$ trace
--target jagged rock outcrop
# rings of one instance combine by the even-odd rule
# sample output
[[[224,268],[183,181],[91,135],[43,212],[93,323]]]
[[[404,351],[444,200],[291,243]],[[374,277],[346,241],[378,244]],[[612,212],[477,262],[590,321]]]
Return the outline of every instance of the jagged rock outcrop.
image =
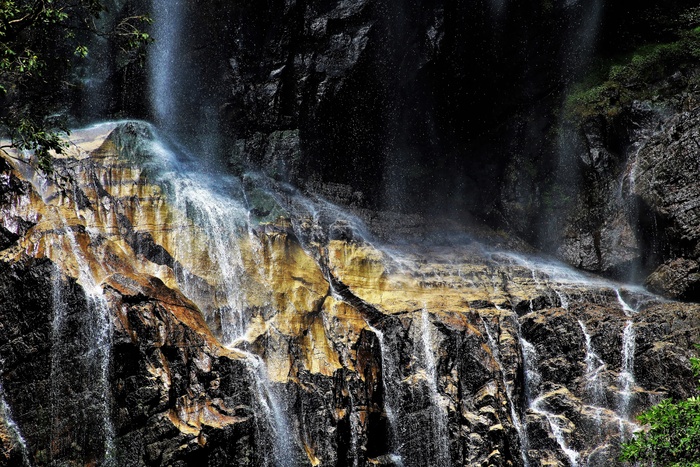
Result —
[[[539,2],[525,5],[496,1],[456,4],[440,1],[337,0],[330,2],[304,1],[241,2],[221,8],[214,30],[234,30],[222,51],[213,51],[218,65],[224,58],[229,65],[229,94],[222,98],[224,132],[233,139],[232,166],[250,162],[275,176],[298,184],[341,184],[362,195],[363,206],[400,208],[404,212],[452,213],[463,210],[494,222],[518,224],[520,211],[502,213],[498,201],[507,166],[521,155],[544,171],[552,167],[548,136],[564,87],[592,57],[596,43],[596,32],[609,27],[633,44],[641,29],[636,15],[623,14],[618,5]],[[522,233],[531,230],[536,216],[529,211]],[[646,14],[654,5],[634,5],[640,14]],[[444,190],[430,190],[437,179],[446,186]],[[606,44],[614,48],[622,44],[606,36]],[[683,2],[676,2],[668,11],[681,11]],[[194,11],[191,15],[209,18],[210,14]],[[190,55],[198,56],[196,42]]]
[[[649,282],[657,290],[674,298],[697,300],[700,277],[697,264],[700,235],[700,192],[698,159],[700,155],[700,107],[691,111],[677,115],[665,122],[656,134],[649,138],[638,151],[630,169],[630,189],[639,199],[640,204],[639,215],[645,217],[648,224],[655,224],[651,232],[660,244],[658,248],[666,260],[649,278]]]
[[[593,175],[595,168],[591,166],[566,222],[558,250],[558,255],[576,267],[624,278],[642,280],[655,292],[676,299],[693,300],[697,298],[697,232],[699,224],[695,205],[697,197],[697,148],[698,106],[686,111],[663,112],[660,108],[636,101],[631,109],[626,109],[627,117],[639,129],[631,133],[621,153],[614,156],[614,164],[601,174]],[[600,141],[581,150],[584,155],[610,151],[612,136],[608,136],[607,143]],[[595,132],[609,124],[600,121]]]
[[[586,276],[555,264],[473,243],[381,247],[370,243],[355,218],[319,200],[306,199],[289,187],[252,174],[243,185],[222,177],[214,186],[186,165],[146,123],[99,126],[75,135],[77,146],[56,161],[54,175],[41,175],[14,158],[3,162],[2,226],[8,239],[0,255],[2,395],[9,410],[3,410],[5,466],[25,457],[34,465],[103,463],[121,465],[485,465],[607,465],[617,457],[620,439],[634,428],[634,414],[665,396],[686,397],[694,387],[687,358],[700,333],[700,307],[658,300],[649,293]],[[271,223],[250,220],[257,209],[283,214]],[[256,181],[255,205],[245,205],[232,193],[249,192]]]

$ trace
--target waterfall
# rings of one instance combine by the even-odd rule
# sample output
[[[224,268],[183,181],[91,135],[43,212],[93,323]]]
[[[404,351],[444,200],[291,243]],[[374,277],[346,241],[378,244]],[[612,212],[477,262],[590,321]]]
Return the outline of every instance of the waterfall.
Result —
[[[569,461],[572,467],[578,466],[580,454],[568,446],[564,434],[564,429],[561,425],[563,417],[549,412],[543,405],[545,397],[538,394],[541,377],[537,367],[537,350],[533,345],[521,337],[520,342],[522,349],[526,391],[526,397],[530,410],[542,416],[544,416],[559,447]]]
[[[153,34],[155,42],[149,55],[149,66],[151,106],[156,122],[166,130],[174,128],[175,119],[179,109],[177,93],[180,89],[178,66],[178,56],[182,39],[183,13],[186,0],[152,0],[152,6],[151,10],[155,28]]]
[[[186,152],[159,138],[146,124],[128,124],[115,131],[110,142],[126,151],[118,167],[129,167],[131,177],[103,183],[108,190],[123,190],[122,182],[135,185],[137,191],[124,189],[121,195],[105,195],[95,186],[88,186],[95,209],[78,209],[75,200],[83,196],[68,183],[59,189],[34,182],[56,220],[46,257],[63,259],[65,274],[55,276],[52,375],[54,420],[68,419],[73,409],[58,404],[70,390],[68,357],[76,352],[66,345],[72,324],[69,304],[81,299],[85,304],[84,343],[91,347],[78,370],[96,374],[88,398],[101,419],[93,443],[100,443],[100,455],[108,466],[114,449],[114,429],[110,423],[109,379],[110,313],[102,293],[103,281],[118,270],[89,245],[125,240],[109,205],[125,210],[136,233],[128,245],[138,257],[161,262],[140,266],[147,275],[155,271],[171,289],[182,291],[202,312],[216,337],[248,366],[256,456],[265,467],[295,465],[305,458],[327,462],[322,456],[327,446],[341,446],[348,464],[363,464],[363,452],[374,451],[377,461],[409,466],[452,464],[452,455],[486,459],[492,451],[476,435],[465,454],[455,418],[472,403],[464,385],[490,388],[477,411],[468,414],[475,429],[495,427],[508,449],[499,451],[517,465],[531,465],[547,456],[571,466],[590,462],[592,453],[571,422],[604,442],[619,425],[626,429],[635,401],[633,315],[645,298],[640,291],[583,274],[548,260],[497,251],[472,244],[414,252],[411,247],[377,247],[365,240],[361,223],[329,202],[304,197],[297,191],[262,184],[255,187],[289,208],[292,220],[269,225],[251,223],[251,185],[206,171]],[[344,303],[361,323],[353,332],[374,332],[374,348],[360,355],[351,334],[329,337],[330,345],[350,363],[341,373],[314,371],[301,358],[323,358],[329,354],[314,342],[304,349],[308,322],[299,321],[299,330],[281,330],[288,318],[275,300],[277,274],[286,272],[271,263],[275,239],[284,239],[283,253],[308,268],[317,267],[321,290],[308,308],[294,308],[300,318],[323,319],[325,332],[337,325],[338,316],[324,305],[325,300]],[[613,309],[611,316],[629,314],[623,333],[620,370],[614,407],[605,407],[603,383],[610,373],[592,344],[602,337],[600,325],[590,326],[591,315],[601,312],[600,305]],[[344,393],[333,402],[344,428],[330,442],[310,428],[296,384],[328,406],[328,383]],[[564,335],[577,337],[574,355],[586,354],[583,362],[573,364],[571,384],[553,378],[562,362],[548,353],[547,344],[564,345],[559,338],[541,334],[550,318],[564,323]],[[381,387],[373,401],[356,388],[352,366],[377,365],[381,359]],[[474,363],[474,381],[451,345],[456,341],[484,359]],[[273,358],[277,335],[290,344],[290,371]],[[362,411],[381,400],[385,416],[369,423]],[[357,241],[331,240],[330,229],[341,227]],[[59,167],[66,179],[75,179],[82,166],[65,164]],[[383,320],[368,319],[352,294],[382,316]],[[127,148],[127,137],[142,128],[143,144]],[[83,180],[110,176],[92,168],[80,172]],[[370,294],[377,290],[400,302],[399,309]],[[146,234],[169,255],[153,256]],[[309,290],[314,284],[292,274],[298,290]],[[358,269],[344,272],[344,255],[357,262]],[[367,266],[379,280],[355,276]],[[365,435],[383,439],[368,449]],[[66,425],[52,427],[59,443]],[[68,447],[59,445],[53,460],[57,462]],[[524,395],[519,393],[521,368]],[[396,276],[405,289],[390,281]],[[580,419],[571,415],[580,406]]]
[[[22,457],[22,462],[25,467],[31,467],[31,462],[29,456],[29,452],[26,441],[23,436],[12,415],[11,408],[7,402],[4,388],[0,379],[0,415],[5,422],[10,431],[11,435],[15,438],[15,442],[19,445]]]
[[[506,379],[504,367],[500,354],[500,349],[498,343],[495,339],[487,323],[482,316],[482,321],[486,332],[488,341],[500,370],[501,380],[506,392],[507,401],[510,409],[511,418],[520,442],[520,453],[524,467],[529,467],[529,459],[527,453],[529,444],[526,427],[525,427],[521,416],[518,412],[513,391],[512,384]]]
[[[382,366],[382,380],[384,395],[384,409],[388,424],[390,447],[392,451],[390,455],[392,459],[398,467],[403,467],[404,463],[401,454],[402,443],[399,437],[400,429],[397,414],[398,408],[393,405],[398,399],[395,385],[400,383],[399,373],[394,362],[390,359],[389,349],[387,349],[383,332],[376,328],[368,324],[369,328],[376,337],[380,347],[381,360]]]
[[[427,311],[424,307],[421,313],[420,338],[422,345],[423,368],[426,373],[427,384],[430,391],[431,406],[432,435],[436,445],[435,450],[435,465],[438,465],[447,467],[452,465],[449,444],[449,436],[447,424],[447,414],[442,402],[442,397],[438,389],[438,373],[435,359],[433,343],[435,342],[435,347],[439,348],[438,342],[433,340],[432,328]]]

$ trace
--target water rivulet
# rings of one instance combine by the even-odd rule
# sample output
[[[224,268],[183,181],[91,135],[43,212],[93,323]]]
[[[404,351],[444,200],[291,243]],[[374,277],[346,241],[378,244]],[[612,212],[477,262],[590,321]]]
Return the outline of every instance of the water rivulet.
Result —
[[[38,174],[19,159],[2,161],[2,232],[0,356],[2,360],[2,451],[5,464],[54,465],[393,465],[416,466],[471,465],[604,465],[615,461],[620,444],[635,428],[635,414],[665,396],[687,396],[692,386],[687,358],[700,322],[699,306],[664,301],[638,288],[607,282],[544,259],[501,251],[467,240],[445,244],[386,245],[375,241],[359,218],[319,198],[304,196],[290,186],[251,172],[240,179],[210,173],[145,123],[125,122],[98,126],[74,133],[75,146],[56,162],[54,174]]]
[[[416,10],[404,1],[402,14],[384,15],[387,2],[339,1],[322,8],[303,1],[263,7],[243,2],[206,8],[201,1],[152,1],[156,41],[147,60],[151,123],[132,121],[105,123],[73,132],[67,152],[56,156],[52,173],[37,172],[29,153],[11,153],[0,160],[0,465],[63,466],[463,466],[610,465],[616,462],[621,444],[637,428],[635,415],[665,397],[688,397],[693,385],[688,357],[700,334],[700,305],[666,301],[638,287],[607,281],[523,252],[528,249],[501,233],[474,227],[475,237],[428,229],[409,215],[374,211],[368,207],[405,208],[416,199],[424,211],[460,193],[454,213],[494,197],[502,168],[489,165],[492,154],[463,158],[454,152],[469,139],[500,125],[505,113],[542,97],[532,90],[518,96],[499,87],[498,109],[483,90],[492,84],[562,86],[556,77],[535,72],[545,46],[565,73],[576,74],[592,53],[603,1],[590,10],[574,0],[532,14],[548,19],[556,33],[530,37],[526,27],[519,32],[530,45],[522,55],[518,39],[504,49],[514,66],[497,63],[501,29],[518,26],[527,6],[494,0],[488,5],[427,3]],[[230,39],[231,55],[196,27],[199,17],[222,27],[217,33]],[[512,221],[526,204],[519,190],[499,207]],[[215,155],[229,144],[236,176],[223,174]],[[340,207],[319,195],[315,187],[345,199],[354,209]],[[462,51],[462,31],[477,45],[492,40],[489,48]],[[465,21],[478,13],[490,26],[488,35]],[[516,157],[506,165],[533,178],[533,169]],[[391,46],[403,53],[385,61],[376,44]],[[470,75],[471,57],[488,69],[481,78]],[[337,174],[355,174],[358,191],[336,178]],[[473,123],[467,110],[476,102],[484,113]],[[537,133],[536,118],[519,133]],[[450,186],[431,190],[442,174]],[[493,244],[520,245],[517,253]],[[643,174],[634,171],[636,186],[643,186]],[[257,162],[270,166],[262,173],[253,169]],[[303,192],[292,181],[308,184]],[[407,42],[415,53],[403,54]],[[493,212],[481,205],[475,213]]]

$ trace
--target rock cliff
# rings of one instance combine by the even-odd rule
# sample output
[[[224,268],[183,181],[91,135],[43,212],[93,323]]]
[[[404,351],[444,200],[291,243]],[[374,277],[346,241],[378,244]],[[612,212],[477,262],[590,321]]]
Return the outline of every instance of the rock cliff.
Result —
[[[580,170],[579,189],[570,193],[571,199],[563,213],[557,254],[576,267],[646,283],[651,290],[674,299],[697,300],[697,210],[696,206],[698,99],[698,76],[696,44],[700,37],[696,28],[679,32],[676,40],[636,51],[632,60],[610,68],[606,80],[595,86],[572,92],[568,104],[576,149],[572,153]],[[692,26],[697,9],[684,18]]]
[[[616,461],[620,440],[630,436],[638,412],[665,397],[688,397],[693,387],[688,357],[700,334],[700,306],[666,301],[639,289],[588,276],[551,261],[507,252],[469,240],[438,244],[388,245],[372,240],[360,220],[320,198],[308,198],[282,182],[251,172],[240,180],[206,171],[170,146],[146,123],[105,124],[74,134],[70,152],[56,160],[53,174],[35,173],[20,154],[1,160],[0,344],[2,400],[1,459],[5,465],[365,465],[606,465]],[[652,200],[658,207],[675,205],[665,194]],[[656,165],[650,145],[648,163]]]

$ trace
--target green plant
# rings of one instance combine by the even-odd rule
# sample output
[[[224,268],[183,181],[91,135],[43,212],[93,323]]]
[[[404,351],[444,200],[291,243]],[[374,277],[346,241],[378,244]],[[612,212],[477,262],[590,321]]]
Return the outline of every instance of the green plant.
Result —
[[[150,37],[140,30],[140,26],[151,22],[147,16],[132,16],[124,19],[112,30],[106,31],[98,27],[100,15],[106,10],[101,0],[0,0],[0,136],[9,139],[0,149],[14,148],[33,152],[39,168],[45,171],[51,171],[52,153],[61,153],[64,149],[65,124],[59,116],[62,109],[62,100],[74,85],[70,72],[77,60],[81,60],[88,56],[89,50],[85,44],[90,37],[96,35],[112,37],[117,45],[124,50],[140,48],[150,41]]]
[[[685,66],[695,66],[700,58],[700,27],[679,33],[677,40],[670,43],[648,44],[639,48],[632,53],[603,62],[593,67],[591,73],[571,88],[566,98],[564,108],[564,117],[570,121],[579,121],[597,115],[608,118],[617,116],[623,108],[633,100],[648,99],[655,97],[660,90],[655,88],[655,83],[659,82]]]
[[[681,467],[700,467],[700,397],[691,397],[685,400],[675,402],[670,399],[665,400],[642,413],[638,418],[639,422],[645,426],[645,430],[636,432],[633,438],[622,445],[621,461],[625,462],[646,463],[650,465]],[[700,358],[691,358],[692,369],[696,378],[700,377]]]

